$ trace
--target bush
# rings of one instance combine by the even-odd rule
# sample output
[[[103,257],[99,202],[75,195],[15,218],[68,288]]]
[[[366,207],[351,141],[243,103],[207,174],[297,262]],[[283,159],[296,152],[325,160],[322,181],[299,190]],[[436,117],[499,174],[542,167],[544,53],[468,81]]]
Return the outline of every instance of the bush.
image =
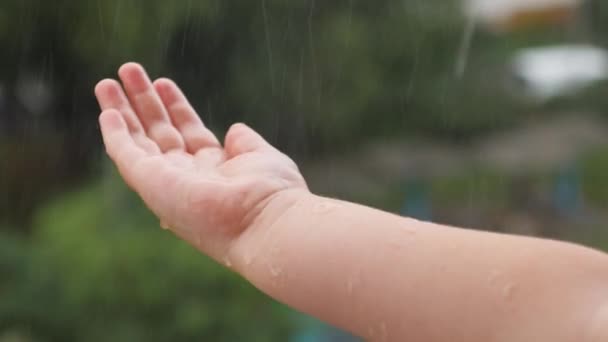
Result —
[[[292,329],[287,309],[274,303],[235,275],[210,261],[190,247],[158,228],[158,223],[137,200],[122,188],[111,183],[98,184],[59,199],[42,211],[37,217],[35,233],[30,241],[5,235],[0,236],[0,289],[6,295],[0,303],[0,332],[10,331],[11,335],[28,336],[33,340],[88,341],[177,341],[181,340],[246,341],[285,340]]]

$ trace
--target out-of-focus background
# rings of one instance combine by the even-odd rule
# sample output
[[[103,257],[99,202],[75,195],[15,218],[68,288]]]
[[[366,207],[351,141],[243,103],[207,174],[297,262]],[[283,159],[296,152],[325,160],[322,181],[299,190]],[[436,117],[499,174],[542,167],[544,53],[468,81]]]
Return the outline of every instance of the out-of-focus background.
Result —
[[[608,51],[608,2],[601,0],[334,0],[255,0],[89,0],[1,0],[0,11],[0,341],[351,341],[355,339],[273,302],[233,274],[216,265],[160,229],[157,222],[117,176],[101,149],[93,87],[100,78],[114,77],[116,68],[125,61],[140,61],[155,76],[171,76],[181,85],[208,125],[221,136],[232,122],[245,121],[296,159],[315,192],[354,201],[425,220],[480,229],[557,238],[608,249]]]

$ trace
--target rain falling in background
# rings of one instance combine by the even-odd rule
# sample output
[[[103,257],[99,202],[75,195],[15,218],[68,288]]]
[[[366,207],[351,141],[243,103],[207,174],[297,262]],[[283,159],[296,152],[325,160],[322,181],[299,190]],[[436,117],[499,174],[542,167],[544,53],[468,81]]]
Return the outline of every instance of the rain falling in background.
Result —
[[[0,6],[0,287],[7,296],[0,304],[0,341],[158,340],[351,341],[351,337],[271,301],[255,289],[158,228],[158,222],[120,180],[101,147],[93,87],[102,78],[115,77],[117,67],[128,60],[142,62],[154,77],[167,76],[179,83],[207,125],[221,137],[233,122],[244,121],[297,161],[313,192],[353,201],[416,218],[472,228],[563,239],[608,249],[606,204],[608,200],[608,127],[606,122],[608,63],[608,7],[602,0],[425,0],[255,1],[183,0],[175,1],[111,0],[69,1],[3,0]]]

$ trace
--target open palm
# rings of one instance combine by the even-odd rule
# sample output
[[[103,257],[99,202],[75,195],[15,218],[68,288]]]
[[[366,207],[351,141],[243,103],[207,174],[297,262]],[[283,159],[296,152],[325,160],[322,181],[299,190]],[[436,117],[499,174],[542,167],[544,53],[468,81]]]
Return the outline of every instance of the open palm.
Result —
[[[269,201],[275,196],[288,190],[306,190],[306,184],[293,161],[270,145],[252,129],[243,124],[235,124],[227,132],[223,146],[212,132],[206,128],[183,94],[173,82],[167,79],[160,79],[152,83],[142,67],[134,63],[127,63],[118,70],[122,83],[109,79],[99,82],[95,90],[101,108],[100,123],[107,152],[117,166],[123,178],[142,198],[148,206],[159,218],[164,228],[170,228],[178,235],[212,256],[218,258],[225,253],[230,243],[253,223]]]

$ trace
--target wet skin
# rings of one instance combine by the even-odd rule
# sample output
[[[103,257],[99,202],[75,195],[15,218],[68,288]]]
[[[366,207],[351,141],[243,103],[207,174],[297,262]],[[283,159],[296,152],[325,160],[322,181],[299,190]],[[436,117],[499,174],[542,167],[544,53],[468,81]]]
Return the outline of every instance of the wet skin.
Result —
[[[168,79],[150,80],[141,65],[128,62],[119,69],[120,82],[109,79],[101,81],[94,89],[102,110],[99,120],[107,152],[128,184],[157,216],[164,226],[205,254],[230,267],[267,294],[291,306],[365,338],[380,341],[608,341],[608,258],[605,254],[580,246],[561,242],[495,234],[415,221],[370,208],[311,194],[294,162],[269,144],[256,132],[244,124],[234,124],[221,142],[203,123],[177,86]]]

